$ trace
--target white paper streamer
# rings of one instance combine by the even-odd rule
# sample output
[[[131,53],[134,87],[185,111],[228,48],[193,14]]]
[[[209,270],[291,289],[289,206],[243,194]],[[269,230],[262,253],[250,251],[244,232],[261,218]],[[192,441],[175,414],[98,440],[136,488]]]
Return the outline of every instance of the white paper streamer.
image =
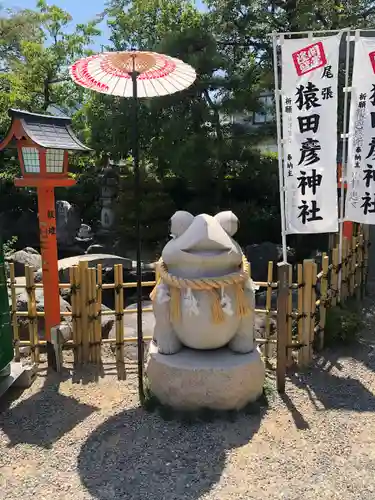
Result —
[[[167,285],[162,284],[157,286],[156,291],[156,302],[160,304],[166,303],[170,301],[170,297],[169,288]]]
[[[225,293],[224,288],[225,287],[221,287],[221,305],[223,312],[229,316],[233,316],[234,312],[232,306],[232,302],[228,294]]]
[[[184,306],[187,310],[189,314],[190,315],[194,315],[193,314],[197,316],[199,313],[198,303],[192,292],[191,288],[187,288],[184,298]]]

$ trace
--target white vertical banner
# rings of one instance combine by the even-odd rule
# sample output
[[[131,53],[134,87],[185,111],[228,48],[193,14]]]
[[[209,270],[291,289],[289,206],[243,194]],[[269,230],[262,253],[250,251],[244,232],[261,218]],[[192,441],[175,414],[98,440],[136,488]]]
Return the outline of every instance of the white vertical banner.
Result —
[[[375,39],[357,37],[355,45],[351,98],[347,174],[348,184],[346,202],[345,219],[355,222],[367,224],[375,224]]]
[[[282,111],[286,233],[293,234],[326,233],[338,231],[337,171],[337,106],[339,47],[342,34],[321,38],[285,39],[282,45]]]

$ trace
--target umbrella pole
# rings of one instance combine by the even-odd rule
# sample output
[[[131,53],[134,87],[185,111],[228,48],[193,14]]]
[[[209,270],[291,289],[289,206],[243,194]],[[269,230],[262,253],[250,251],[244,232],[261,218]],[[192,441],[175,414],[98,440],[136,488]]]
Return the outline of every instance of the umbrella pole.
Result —
[[[138,108],[137,81],[138,73],[133,69],[131,75],[133,87],[133,146],[132,144],[134,167],[135,193],[136,227],[136,267],[137,289],[137,340],[138,362],[138,384],[140,403],[143,404],[144,400],[143,369],[144,358],[143,347],[142,316],[142,278],[141,255],[141,230],[140,223],[141,201],[140,175],[139,160],[139,146],[138,123]]]

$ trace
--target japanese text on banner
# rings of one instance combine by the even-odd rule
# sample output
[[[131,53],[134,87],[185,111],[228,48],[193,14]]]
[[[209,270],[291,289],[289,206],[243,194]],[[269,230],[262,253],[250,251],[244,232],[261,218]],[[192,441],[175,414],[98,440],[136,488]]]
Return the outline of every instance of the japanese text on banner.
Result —
[[[348,189],[346,203],[345,218],[358,223],[375,224],[375,40],[371,38],[360,38],[356,41],[354,58],[350,117],[347,178],[348,182]]]
[[[282,47],[282,106],[285,200],[286,234],[337,232],[338,227],[337,189],[336,176],[338,63],[341,35],[313,40],[305,39],[284,40]]]

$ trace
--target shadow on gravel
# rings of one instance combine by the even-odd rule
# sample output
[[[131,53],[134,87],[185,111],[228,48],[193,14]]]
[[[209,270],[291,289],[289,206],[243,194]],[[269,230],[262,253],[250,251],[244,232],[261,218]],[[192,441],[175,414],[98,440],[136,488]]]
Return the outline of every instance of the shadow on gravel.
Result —
[[[20,395],[19,391],[14,392],[10,391],[6,399],[2,400],[0,404],[0,427],[10,440],[9,448],[20,444],[29,444],[48,449],[58,440],[94,412],[98,408],[78,402],[75,398],[66,396],[58,392],[60,383],[65,379],[70,378],[71,374],[67,370],[60,374],[49,371],[46,377],[44,385],[39,392],[11,407],[12,402]]]
[[[310,429],[310,425],[309,424],[305,419],[302,413],[298,410],[289,396],[285,393],[284,394],[280,394],[280,396],[285,405],[289,411],[294,421],[296,428],[300,430],[306,430]]]
[[[312,403],[318,411],[325,410],[343,410],[361,412],[375,412],[375,395],[365,387],[359,379],[344,376],[340,377],[332,372],[333,368],[339,371],[343,370],[339,359],[348,358],[365,363],[366,350],[361,345],[354,343],[353,345],[340,348],[335,352],[328,350],[315,360],[314,364],[307,373],[297,373],[290,376],[291,381],[299,388],[306,390]]]
[[[265,410],[260,414],[238,416],[235,422],[219,421],[211,423],[195,423],[191,425],[176,421],[165,421],[156,413],[148,413],[140,408],[133,408],[111,418],[93,432],[81,448],[77,466],[82,482],[94,499],[100,500],[121,499],[148,500],[195,500],[200,498],[220,480],[225,464],[227,450],[245,445],[257,433]]]

